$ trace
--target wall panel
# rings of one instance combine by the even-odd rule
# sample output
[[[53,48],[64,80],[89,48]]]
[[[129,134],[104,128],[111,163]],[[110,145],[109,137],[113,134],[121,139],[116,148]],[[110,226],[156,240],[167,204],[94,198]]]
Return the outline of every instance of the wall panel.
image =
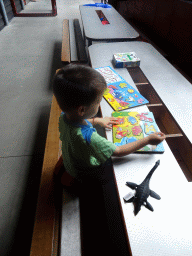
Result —
[[[157,0],[157,6],[154,19],[153,26],[153,31],[157,34],[162,38],[166,38],[170,30],[170,26],[172,17],[173,10],[174,0]]]
[[[170,26],[170,31],[167,37],[168,42],[173,46],[173,50],[175,54],[175,59],[181,63],[192,63],[192,3],[186,1],[176,0],[175,1],[174,9],[172,19]]]
[[[182,0],[128,0],[126,1],[117,1],[117,10],[128,22],[130,21],[134,25],[142,32],[162,50],[170,61],[175,64],[185,72],[190,77],[192,77],[191,73],[192,63],[192,1]]]

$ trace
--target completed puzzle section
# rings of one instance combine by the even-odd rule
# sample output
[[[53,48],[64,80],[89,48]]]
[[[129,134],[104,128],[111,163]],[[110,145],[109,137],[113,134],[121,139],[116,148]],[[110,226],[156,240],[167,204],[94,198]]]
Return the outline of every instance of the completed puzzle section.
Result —
[[[128,112],[114,112],[113,111],[112,116],[117,118],[118,119],[118,123],[117,125],[113,125],[113,141],[115,145],[119,146],[130,143],[148,136],[153,133],[158,132],[159,132],[159,129],[156,123],[152,112],[142,112],[142,113],[130,111]],[[162,142],[156,146],[154,145],[147,145],[141,149],[135,152],[140,153],[163,153],[164,151],[163,142]]]
[[[107,88],[105,91],[104,95],[103,95],[106,100],[111,106],[115,111],[119,111],[127,109],[145,104],[149,103],[139,92],[130,85],[116,72],[109,66],[101,68],[99,68],[95,69],[104,77],[107,84]]]

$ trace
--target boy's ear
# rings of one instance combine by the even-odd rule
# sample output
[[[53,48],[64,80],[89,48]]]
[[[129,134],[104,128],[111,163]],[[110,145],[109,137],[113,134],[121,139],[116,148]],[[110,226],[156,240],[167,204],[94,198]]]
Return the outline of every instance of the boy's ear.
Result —
[[[79,106],[77,112],[78,110],[78,115],[82,117],[84,116],[85,112],[85,106]]]

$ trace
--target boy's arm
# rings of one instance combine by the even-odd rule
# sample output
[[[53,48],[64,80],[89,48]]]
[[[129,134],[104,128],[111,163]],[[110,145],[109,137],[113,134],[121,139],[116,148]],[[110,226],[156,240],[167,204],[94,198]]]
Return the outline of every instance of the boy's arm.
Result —
[[[131,143],[120,146],[117,146],[112,156],[122,157],[134,152],[140,149],[148,144],[155,145],[157,145],[164,140],[166,136],[161,132],[156,132],[156,133],[149,135],[149,136]]]
[[[112,129],[112,124],[118,124],[117,119],[113,117],[110,117],[100,118],[97,117],[92,119],[87,119],[92,125],[96,125],[97,124],[103,127],[107,128]]]

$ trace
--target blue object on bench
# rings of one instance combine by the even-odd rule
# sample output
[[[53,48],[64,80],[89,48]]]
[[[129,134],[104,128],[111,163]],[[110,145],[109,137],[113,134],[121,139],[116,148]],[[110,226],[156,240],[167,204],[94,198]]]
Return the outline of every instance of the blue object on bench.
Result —
[[[111,8],[112,6],[108,4],[100,3],[97,3],[93,4],[86,4],[82,6],[87,6],[98,7],[107,8]]]

